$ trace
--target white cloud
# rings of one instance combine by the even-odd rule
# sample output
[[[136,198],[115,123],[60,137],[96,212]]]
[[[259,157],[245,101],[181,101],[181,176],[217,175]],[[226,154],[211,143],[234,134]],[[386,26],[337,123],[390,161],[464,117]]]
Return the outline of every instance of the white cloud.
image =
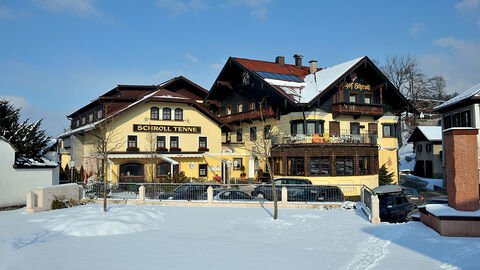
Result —
[[[251,10],[251,14],[256,17],[260,19],[266,19],[266,18],[268,11],[268,5],[273,1],[269,0],[231,0],[229,5],[234,6],[241,6],[243,5],[249,7]]]
[[[416,22],[418,23],[413,23],[409,30],[410,35],[415,36],[419,35],[425,28],[424,24],[420,23]]]
[[[74,13],[78,15],[85,16],[101,16],[101,12],[93,5],[92,0],[32,0],[37,7],[45,9],[50,11],[59,13],[66,12]]]
[[[425,55],[421,57],[421,62],[426,72],[433,76],[437,74],[445,77],[447,81],[447,90],[461,92],[475,84],[480,82],[480,77],[477,75],[480,74],[480,45],[471,41],[463,40],[451,36],[449,37],[444,37],[433,41],[433,44],[445,49],[444,52],[436,54]]]
[[[30,107],[30,103],[24,98],[19,96],[0,96],[0,100],[6,100],[10,102],[14,107],[21,109],[26,109]]]
[[[480,4],[480,0],[464,0],[460,2],[456,4],[455,3],[455,8],[459,11],[463,13],[466,13],[471,12],[477,8]]]
[[[209,65],[209,69],[216,70],[221,70],[223,66],[223,64],[215,63],[217,64],[211,64]]]
[[[202,0],[192,0],[188,1],[174,0],[156,0],[156,5],[161,8],[167,9],[174,13],[172,14],[174,15],[178,15],[185,12],[192,10],[198,10],[207,8],[207,4]]]
[[[195,63],[199,62],[197,61],[199,60],[195,57],[188,53],[184,53],[184,56],[188,59]]]

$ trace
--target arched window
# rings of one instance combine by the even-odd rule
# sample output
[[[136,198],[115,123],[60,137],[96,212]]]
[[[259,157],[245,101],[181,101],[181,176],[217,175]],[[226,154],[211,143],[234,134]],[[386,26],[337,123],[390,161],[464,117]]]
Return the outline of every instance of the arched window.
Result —
[[[159,109],[156,107],[151,107],[151,112],[150,110],[151,115],[151,117],[150,115],[151,120],[158,120],[159,118]]]
[[[169,108],[163,108],[163,120],[171,120],[171,109]]]
[[[182,121],[183,119],[183,110],[179,108],[176,108],[175,111],[174,120],[178,121]]]

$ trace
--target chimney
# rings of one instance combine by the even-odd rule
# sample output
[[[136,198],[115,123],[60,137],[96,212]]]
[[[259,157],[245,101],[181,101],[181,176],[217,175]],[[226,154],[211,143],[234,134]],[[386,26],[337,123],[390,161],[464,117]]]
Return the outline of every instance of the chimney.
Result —
[[[312,74],[316,72],[317,70],[317,61],[315,60],[311,60],[310,62],[309,60],[310,68],[310,73]]]
[[[302,67],[302,60],[303,56],[302,55],[298,55],[296,54],[293,56],[295,60],[295,66],[300,67]]]
[[[281,66],[284,66],[285,64],[285,57],[283,56],[277,56],[275,59],[275,63]]]

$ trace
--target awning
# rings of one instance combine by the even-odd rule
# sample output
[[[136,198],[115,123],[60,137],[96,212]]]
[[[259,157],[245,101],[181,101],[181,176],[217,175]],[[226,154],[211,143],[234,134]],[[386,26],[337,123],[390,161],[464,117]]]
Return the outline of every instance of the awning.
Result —
[[[128,154],[123,153],[121,154],[109,154],[108,157],[110,159],[125,159],[130,158],[128,159],[137,158],[151,158],[153,157],[149,154],[140,154],[136,153]],[[168,162],[172,164],[179,164],[178,162],[165,155],[161,154],[157,154],[156,153],[155,158],[158,158]]]

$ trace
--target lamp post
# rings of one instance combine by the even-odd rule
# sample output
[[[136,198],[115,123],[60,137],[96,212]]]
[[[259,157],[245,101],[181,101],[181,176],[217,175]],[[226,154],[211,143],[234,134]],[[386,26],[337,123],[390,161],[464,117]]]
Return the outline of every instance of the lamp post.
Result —
[[[226,164],[227,166],[228,174],[227,174],[228,176],[227,183],[229,186],[230,182],[230,169],[232,165],[232,163],[229,159],[226,163],[228,164]]]
[[[75,180],[73,178],[73,170],[75,163],[72,159],[69,163],[71,171],[71,181]]]
[[[191,178],[190,182],[193,182],[193,170],[195,166],[194,162],[191,162],[189,165],[189,166],[191,170]]]
[[[234,165],[233,169],[234,173],[234,179],[236,185],[236,169],[238,165],[238,161],[236,159],[233,164]]]

